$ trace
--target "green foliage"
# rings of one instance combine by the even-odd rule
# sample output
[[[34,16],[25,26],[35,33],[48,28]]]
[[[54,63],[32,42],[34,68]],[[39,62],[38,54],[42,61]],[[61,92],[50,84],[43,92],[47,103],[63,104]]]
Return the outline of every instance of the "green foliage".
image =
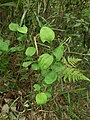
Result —
[[[10,23],[9,25],[9,29],[12,31],[17,31],[17,30],[19,26],[18,24],[14,23]]]
[[[65,70],[63,72],[63,77],[65,78],[63,78],[66,83],[67,79],[69,82],[73,82],[71,81],[75,82],[75,79],[77,81],[81,80],[85,80],[90,81],[90,79],[89,79],[80,72],[80,70],[74,68],[70,68],[69,67],[65,68]]]
[[[36,50],[34,47],[28,47],[25,52],[26,56],[33,56],[35,54]]]
[[[63,56],[64,52],[64,46],[63,45],[59,45],[58,47],[53,50],[53,54],[55,55],[57,61],[60,61]]]
[[[0,76],[1,83],[0,84],[0,88],[3,87],[4,91],[8,93],[7,87],[10,86],[10,91],[16,90],[17,86],[20,91],[24,91],[26,95],[29,91],[30,94],[23,97],[23,93],[22,96],[23,102],[26,101],[24,104],[21,102],[25,108],[24,110],[26,114],[28,110],[28,105],[32,111],[37,107],[33,98],[36,96],[36,104],[41,105],[46,104],[48,101],[48,106],[52,105],[51,106],[52,111],[58,111],[59,114],[57,119],[62,118],[59,116],[66,116],[66,119],[80,119],[78,118],[84,119],[82,115],[79,114],[79,118],[76,109],[80,110],[78,104],[81,103],[82,105],[82,96],[84,96],[86,103],[83,102],[87,108],[89,105],[89,93],[81,95],[81,91],[80,93],[80,97],[76,96],[76,92],[89,89],[89,84],[90,79],[85,76],[90,77],[90,35],[90,4],[89,0],[47,0],[40,1],[36,0],[5,0],[0,2],[0,36],[3,36],[0,39],[0,75],[5,79],[4,83]],[[6,118],[3,114],[4,118],[3,119],[19,119],[19,116],[16,118],[17,115],[15,113],[15,118],[11,117],[11,109],[10,107],[10,116],[8,112],[7,115],[10,117]],[[69,106],[64,106],[65,99],[63,97],[64,95],[66,99],[66,93],[68,93],[68,98]],[[63,112],[64,108],[68,107],[68,111],[70,116],[66,115],[67,109]],[[14,77],[16,86],[13,88],[14,84],[10,84],[13,80]],[[73,103],[73,99],[75,104],[78,100],[78,103],[74,111],[74,107],[76,104],[72,105]],[[79,87],[77,86],[83,87],[82,86],[87,88],[82,88],[74,90],[75,87]],[[72,100],[70,105],[70,97],[69,93],[72,93],[71,100]],[[73,85],[75,86],[72,86],[71,82],[77,82]],[[30,100],[26,100],[28,95]],[[40,30],[40,39],[38,34]],[[50,111],[50,120],[52,115]],[[9,23],[9,31],[7,27]],[[48,112],[47,111],[45,116],[47,116]],[[14,116],[14,112],[13,111],[12,116]],[[66,39],[70,37],[72,39]],[[3,86],[3,85],[5,85],[5,90]],[[75,97],[73,95],[75,91]],[[30,107],[28,102],[30,101]],[[0,89],[2,95],[2,90]],[[17,96],[15,94],[15,99]],[[77,100],[73,98],[78,98]],[[59,104],[61,105],[59,109]],[[20,108],[23,106],[21,104]],[[60,109],[62,105],[62,110]],[[10,78],[10,81],[7,79]],[[62,94],[63,96],[59,96]],[[60,99],[60,103],[58,97]],[[78,86],[75,85],[79,84]],[[83,73],[84,70],[84,75]],[[88,80],[86,81],[83,80]],[[45,107],[47,106],[42,106]]]
[[[52,84],[55,80],[56,82],[57,77],[57,73],[54,71],[50,71],[45,77],[44,82],[47,84]]]
[[[45,90],[45,88],[49,89],[52,85],[53,84],[58,80],[60,81],[62,79],[64,80],[62,81],[69,82],[67,81],[71,82],[75,82],[76,79],[76,81],[85,80],[90,81],[87,77],[82,74],[80,70],[76,68],[77,63],[81,61],[81,59],[76,58],[67,56],[67,61],[64,57],[64,46],[62,42],[58,47],[53,50],[52,51],[53,55],[46,53],[43,54],[39,56],[40,57],[36,59],[38,60],[34,60],[33,58],[32,63],[31,61],[23,62],[23,67],[27,67],[31,64],[31,69],[36,71],[40,70],[40,75],[42,79],[41,85],[37,84],[33,84],[35,85],[33,86],[35,90],[33,90],[39,92],[36,96],[36,101],[38,105],[41,105],[46,103],[47,102],[47,98],[50,99],[52,95],[51,92],[52,91]],[[26,56],[29,56],[30,57],[34,55],[36,50],[34,47],[28,47],[25,52]],[[44,35],[46,33],[43,33],[43,37]],[[33,62],[37,61],[36,62],[36,63]]]
[[[53,61],[53,56],[46,53],[42,55],[41,55],[38,60],[38,63],[41,70],[47,69],[52,63]]]
[[[9,25],[9,29],[12,31],[17,31],[21,33],[26,34],[28,30],[26,26],[24,24],[22,27],[20,26],[16,23],[10,23]]]
[[[44,43],[46,41],[49,43],[53,41],[55,37],[55,33],[54,32],[51,28],[47,27],[42,27],[40,31],[40,37],[42,42]]]
[[[24,24],[23,27],[18,27],[17,30],[18,32],[26,34],[28,30],[26,26]]]
[[[10,40],[5,40],[5,42],[1,36],[0,39],[0,72],[6,72],[7,71],[8,59],[8,54],[9,50]]]
[[[18,34],[17,36],[17,40],[20,41],[25,41],[27,37],[27,35],[25,34]]]
[[[87,5],[86,3],[86,7],[82,10],[82,16],[88,19],[90,18],[90,13],[89,15],[90,7],[90,3],[89,1]]]
[[[82,60],[77,58],[67,56],[67,61],[64,57],[64,44],[63,42],[59,44],[55,49],[51,49],[50,53],[46,52],[45,53],[40,55],[35,58],[34,56],[36,52],[37,48],[35,42],[35,47],[26,47],[26,50],[25,50],[25,46],[22,45],[22,44],[18,46],[12,47],[9,49],[9,52],[17,52],[26,51],[24,53],[26,56],[26,57],[23,61],[22,66],[25,68],[29,68],[29,66],[31,66],[31,70],[34,71],[38,71],[40,76],[41,81],[38,81],[38,83],[35,83],[33,86],[35,92],[39,92],[36,96],[36,101],[38,105],[42,105],[47,103],[46,102],[50,99],[52,95],[52,91],[48,91],[48,89],[50,89],[53,83],[54,85],[55,81],[56,83],[62,79],[63,79],[63,81],[67,82],[67,81],[71,82],[77,80],[75,81],[85,80],[90,81],[87,77],[83,75],[79,69],[76,69],[76,64]],[[42,27],[40,31],[40,37],[42,42],[48,41],[48,44],[53,41],[54,37],[55,37],[55,33],[51,29],[47,27]],[[12,31],[17,32],[15,31],[22,33],[18,38],[18,36],[17,34],[17,38],[19,41],[20,42],[24,42],[24,39],[28,36],[23,34],[27,33],[27,28],[26,26],[20,27],[18,24],[12,23],[9,25],[9,29]],[[10,41],[5,41],[4,43],[2,38],[0,39],[1,45],[1,52],[4,51],[8,51],[8,47],[10,43]],[[47,34],[46,36],[47,31],[51,33],[49,34]],[[25,78],[24,75],[23,77]]]
[[[32,70],[39,70],[39,65],[35,63],[34,65],[34,62],[31,66]]]
[[[72,66],[74,67],[77,63],[81,61],[81,59],[73,57],[69,57],[68,55],[67,59],[68,63]]]
[[[47,99],[51,99],[52,95],[51,92],[48,91],[46,92],[45,93],[47,97]]]
[[[5,74],[8,70],[7,67],[8,69],[8,64],[9,60],[8,59],[8,55],[7,54],[4,54],[0,55],[0,73],[3,73],[1,74],[2,76],[4,72]]]
[[[46,103],[47,101],[47,95],[44,93],[42,92],[36,95],[36,101],[38,105],[41,105]]]
[[[39,92],[41,88],[42,87],[38,84],[34,84],[33,88],[34,86],[34,91],[38,91]]]
[[[30,61],[26,61],[28,62],[23,62],[22,66],[25,67],[27,67],[33,63]]]
[[[24,50],[25,46],[23,45],[18,45],[20,46],[11,47],[9,50],[9,52],[14,52],[18,51],[19,52]]]
[[[84,76],[80,70],[73,67],[75,67],[75,64],[78,64],[76,63],[82,60],[80,59],[72,57],[74,58],[70,57],[68,57],[67,61],[65,58],[63,60],[65,61],[63,61],[65,65],[65,68],[62,72],[62,76],[64,81],[66,82],[68,80],[70,82],[74,81],[75,83],[75,79],[77,81],[81,80],[85,80],[90,81],[90,79],[89,79],[85,76]]]
[[[4,43],[3,38],[0,37],[0,50],[1,52],[8,51],[8,48],[10,44],[10,40],[6,40]]]
[[[60,61],[56,61],[53,65],[52,63],[51,69],[56,72],[58,73],[62,72],[65,68],[64,64]]]
[[[0,3],[0,7],[16,7],[16,4],[13,2],[9,2],[1,4]]]

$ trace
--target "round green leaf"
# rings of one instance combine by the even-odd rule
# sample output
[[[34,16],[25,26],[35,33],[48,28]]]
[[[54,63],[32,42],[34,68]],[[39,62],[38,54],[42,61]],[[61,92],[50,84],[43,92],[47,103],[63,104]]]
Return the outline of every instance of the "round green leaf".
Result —
[[[50,84],[47,84],[43,79],[42,84],[42,86],[46,87],[50,87]]]
[[[65,67],[62,62],[55,62],[51,67],[51,69],[55,71],[56,72],[64,72],[62,71],[66,68]]]
[[[57,73],[55,71],[51,71],[51,72],[47,74],[44,80],[46,83],[47,84],[52,84],[57,78]]]
[[[26,61],[28,62],[23,62],[23,66],[22,64],[23,67],[27,67],[31,64],[33,63],[30,61]]]
[[[41,70],[41,74],[44,78],[50,71],[48,70]]]
[[[36,50],[34,47],[28,47],[25,52],[26,56],[31,56],[35,54]]]
[[[47,95],[44,93],[42,92],[36,95],[36,101],[38,105],[42,105],[46,103],[47,101]]]
[[[10,44],[10,40],[6,40],[4,43],[3,38],[0,37],[0,50],[3,51],[8,51],[8,48]]]
[[[9,25],[9,29],[12,31],[17,31],[17,30],[19,27],[19,25],[15,23],[10,23]]]
[[[8,42],[5,42],[1,41],[0,44],[0,50],[3,51],[8,51],[8,47],[9,47],[7,43]]]
[[[52,63],[53,61],[53,56],[46,53],[42,55],[41,55],[38,60],[38,63],[41,70],[47,69]]]
[[[31,67],[32,69],[33,70],[39,70],[39,65],[35,63],[34,64],[33,63]]]
[[[28,29],[24,24],[23,27],[21,27],[19,26],[17,30],[19,31],[17,32],[23,33],[27,33]]]
[[[55,37],[55,33],[54,32],[51,28],[47,27],[42,27],[40,31],[40,37],[42,42],[44,43],[46,41],[49,43],[53,41]]]

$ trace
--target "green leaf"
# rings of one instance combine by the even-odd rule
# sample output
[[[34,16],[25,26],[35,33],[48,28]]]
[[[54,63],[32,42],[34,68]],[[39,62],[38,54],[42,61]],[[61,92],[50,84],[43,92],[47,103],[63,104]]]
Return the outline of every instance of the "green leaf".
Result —
[[[8,51],[8,46],[7,42],[2,42],[4,41],[0,40],[0,50],[3,51]]]
[[[57,61],[61,61],[59,60],[63,57],[64,51],[64,46],[63,45],[59,45],[56,49],[53,50],[53,54],[55,55]]]
[[[27,80],[29,76],[29,73],[27,73],[23,74],[23,76],[19,79],[22,80]]]
[[[46,83],[47,84],[52,84],[57,78],[57,73],[55,71],[51,71],[51,72],[47,74],[44,80]]]
[[[25,52],[26,56],[31,56],[35,54],[36,50],[34,47],[28,47]]]
[[[17,40],[21,41],[25,41],[27,37],[26,34],[18,34],[17,39]]]
[[[54,62],[56,63],[52,64],[51,69],[55,71],[56,72],[62,72],[65,68],[65,67],[62,62]]]
[[[46,87],[50,87],[51,85],[52,84],[47,84],[43,79],[42,84],[42,86]]]
[[[10,44],[10,40],[6,40],[5,42],[7,45],[8,47]]]
[[[48,99],[52,97],[51,93],[47,91],[44,93],[46,94]]]
[[[75,27],[79,27],[81,24],[82,23],[77,23],[73,26]]]
[[[39,65],[35,63],[31,65],[32,70],[39,70]]]
[[[12,31],[17,31],[17,30],[19,27],[20,26],[16,23],[10,23],[9,25],[9,29]]]
[[[23,67],[27,67],[31,64],[33,63],[30,61],[26,61],[28,62],[23,62],[23,66],[22,64]]]
[[[74,67],[76,66],[74,65],[78,65],[76,64],[82,60],[82,59],[77,58],[68,56],[67,59],[68,63]]]
[[[46,41],[49,43],[53,41],[55,37],[55,33],[54,32],[51,28],[47,27],[42,27],[40,31],[40,37],[42,42],[44,43]]]
[[[10,48],[10,52],[13,52],[20,51],[24,50],[25,46],[23,45],[18,45],[20,46],[12,47]]]
[[[9,7],[16,7],[16,6],[15,2],[9,2],[1,4],[0,3],[0,7],[8,6]]]
[[[52,63],[53,61],[53,56],[46,53],[42,55],[41,55],[38,60],[38,63],[41,70],[47,69]]]
[[[39,84],[34,84],[34,86],[32,86],[36,89],[33,91],[40,91],[41,87]]]
[[[50,71],[48,70],[41,70],[41,74],[44,78]]]
[[[47,100],[47,95],[44,93],[42,92],[36,95],[36,101],[38,105],[41,105],[46,104]]]
[[[24,33],[26,34],[28,30],[28,29],[24,24],[23,27],[21,27],[19,26],[17,30],[19,31],[17,32]]]
[[[27,61],[33,61],[33,57],[28,56],[24,59]]]

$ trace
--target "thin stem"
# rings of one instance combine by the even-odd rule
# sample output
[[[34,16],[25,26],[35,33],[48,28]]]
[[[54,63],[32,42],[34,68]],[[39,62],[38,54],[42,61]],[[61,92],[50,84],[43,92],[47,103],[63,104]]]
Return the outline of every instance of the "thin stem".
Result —
[[[86,54],[74,52],[65,52],[68,54],[74,54],[84,56],[90,56],[90,54]]]

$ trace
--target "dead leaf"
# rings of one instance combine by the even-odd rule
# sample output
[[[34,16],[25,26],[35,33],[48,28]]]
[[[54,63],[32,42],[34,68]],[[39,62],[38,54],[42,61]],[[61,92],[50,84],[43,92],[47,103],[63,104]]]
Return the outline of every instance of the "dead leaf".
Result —
[[[2,112],[7,113],[9,112],[9,108],[8,104],[4,104],[6,105],[3,105],[2,110]]]

